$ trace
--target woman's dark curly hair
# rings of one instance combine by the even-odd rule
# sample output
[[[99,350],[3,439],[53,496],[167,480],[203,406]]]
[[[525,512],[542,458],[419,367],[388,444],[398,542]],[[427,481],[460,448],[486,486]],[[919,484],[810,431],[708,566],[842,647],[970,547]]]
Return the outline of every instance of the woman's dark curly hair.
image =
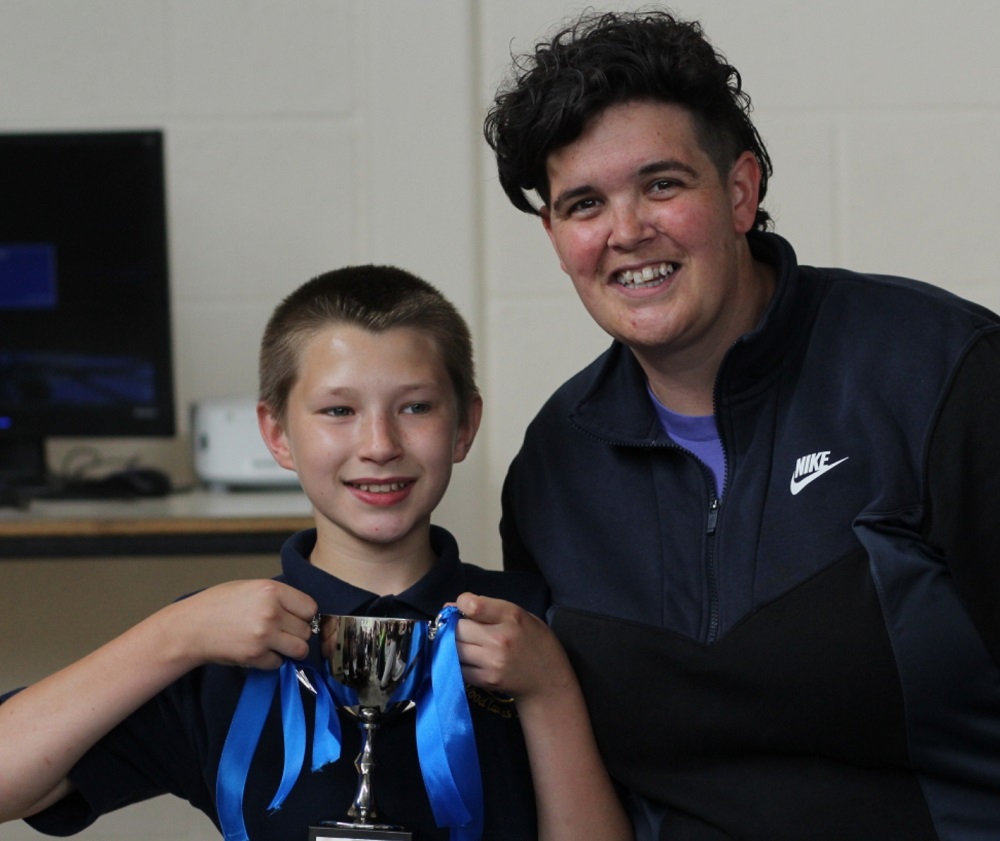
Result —
[[[768,153],[750,117],[751,100],[742,87],[740,74],[709,44],[699,23],[681,21],[665,10],[622,12],[587,13],[524,56],[514,58],[512,79],[500,87],[484,123],[484,136],[496,155],[500,183],[514,206],[525,212],[539,215],[525,191],[536,191],[547,205],[549,200],[546,161],[549,153],[572,142],[583,132],[589,120],[610,105],[649,99],[683,106],[693,117],[700,144],[724,178],[744,150],[755,154],[761,169],[759,200],[763,202],[772,168]],[[768,213],[758,206],[754,228],[766,229],[771,221]]]

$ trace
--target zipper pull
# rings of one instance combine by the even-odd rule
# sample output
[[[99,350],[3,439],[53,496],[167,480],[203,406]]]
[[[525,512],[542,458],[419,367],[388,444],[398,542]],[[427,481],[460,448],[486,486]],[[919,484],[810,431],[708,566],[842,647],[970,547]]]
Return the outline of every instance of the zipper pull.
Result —
[[[720,501],[718,498],[714,498],[710,505],[707,524],[707,535],[714,535],[716,528],[720,505]]]

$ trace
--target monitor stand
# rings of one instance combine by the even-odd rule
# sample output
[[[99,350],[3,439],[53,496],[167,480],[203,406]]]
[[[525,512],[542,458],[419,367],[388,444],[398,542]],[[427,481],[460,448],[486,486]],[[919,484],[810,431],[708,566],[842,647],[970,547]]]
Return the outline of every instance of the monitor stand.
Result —
[[[43,438],[14,438],[7,440],[0,439],[0,507],[25,507],[31,499],[49,495],[55,485],[47,468],[45,443]]]

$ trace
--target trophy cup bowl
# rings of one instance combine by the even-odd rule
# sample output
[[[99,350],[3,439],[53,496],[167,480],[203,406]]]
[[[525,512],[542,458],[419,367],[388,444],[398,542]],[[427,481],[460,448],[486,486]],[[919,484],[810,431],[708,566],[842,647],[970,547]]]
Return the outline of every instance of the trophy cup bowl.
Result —
[[[359,777],[355,800],[346,815],[354,820],[323,822],[319,827],[310,827],[310,841],[333,839],[354,841],[410,841],[412,834],[395,825],[379,823],[372,786],[372,772],[375,766],[374,737],[383,716],[398,713],[414,705],[411,699],[394,700],[393,695],[422,664],[413,652],[413,637],[422,623],[418,620],[355,616],[318,615],[312,627],[319,635],[322,655],[334,680],[357,693],[358,704],[346,707],[358,719],[362,734],[362,747],[355,764]]]

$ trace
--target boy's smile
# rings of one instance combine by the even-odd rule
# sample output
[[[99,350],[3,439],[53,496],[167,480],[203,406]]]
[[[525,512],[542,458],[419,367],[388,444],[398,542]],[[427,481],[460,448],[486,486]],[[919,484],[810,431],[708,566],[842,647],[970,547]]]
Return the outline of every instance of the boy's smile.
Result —
[[[358,581],[355,563],[346,569],[342,559],[383,559],[387,578],[404,558],[415,582],[434,563],[429,542],[430,516],[448,487],[453,464],[465,458],[475,433],[478,410],[472,412],[470,423],[460,427],[455,392],[434,339],[419,329],[394,328],[377,334],[353,325],[339,324],[323,328],[304,344],[299,355],[298,378],[290,391],[284,424],[262,422],[263,435],[281,465],[297,471],[300,482],[315,506],[318,534],[314,562],[350,582],[373,590],[372,581]]]

